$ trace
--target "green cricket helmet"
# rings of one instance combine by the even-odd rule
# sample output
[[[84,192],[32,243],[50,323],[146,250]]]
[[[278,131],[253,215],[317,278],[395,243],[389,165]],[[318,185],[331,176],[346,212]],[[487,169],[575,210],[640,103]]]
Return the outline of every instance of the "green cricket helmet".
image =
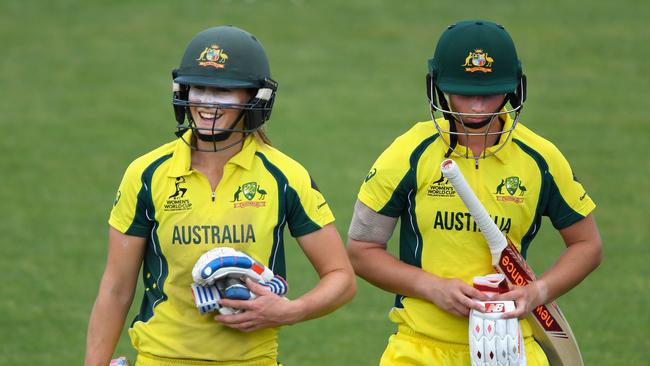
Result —
[[[234,26],[220,26],[201,31],[191,40],[185,51],[179,68],[173,70],[173,105],[177,122],[177,135],[181,136],[188,129],[192,129],[194,134],[199,138],[206,141],[222,141],[228,138],[232,132],[250,133],[261,127],[270,117],[278,85],[271,77],[269,62],[264,49],[255,36]],[[192,86],[211,87],[230,89],[250,89],[252,98],[245,104],[220,103],[190,103],[189,92]],[[189,108],[195,106],[220,109],[236,109],[241,110],[240,118],[236,120],[231,127],[226,129],[213,127],[212,131],[203,131],[194,124]],[[243,116],[244,124],[242,129],[233,128]]]
[[[437,44],[433,58],[428,60],[428,73],[426,78],[427,92],[433,119],[439,132],[450,134],[452,145],[456,143],[456,136],[461,133],[455,131],[455,121],[461,123],[464,128],[463,135],[470,136],[475,135],[486,136],[487,132],[468,132],[468,129],[480,129],[496,120],[504,114],[514,114],[514,122],[511,128],[500,132],[510,134],[516,125],[526,96],[526,79],[512,39],[503,26],[484,20],[466,20],[449,26],[442,34]],[[503,94],[505,97],[500,107],[492,113],[473,114],[452,111],[444,94],[453,94],[469,96],[485,96]],[[450,122],[450,131],[442,130],[433,113],[438,111]],[[464,121],[463,117],[485,117],[482,121],[469,123]],[[457,154],[468,158],[467,148],[464,154]],[[450,146],[450,151],[457,152],[454,146]],[[504,108],[509,101],[512,108]]]

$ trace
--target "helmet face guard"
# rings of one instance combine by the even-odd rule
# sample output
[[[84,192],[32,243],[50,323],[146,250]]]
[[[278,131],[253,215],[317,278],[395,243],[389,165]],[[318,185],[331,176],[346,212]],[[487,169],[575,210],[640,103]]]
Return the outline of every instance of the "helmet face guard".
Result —
[[[224,26],[208,29],[196,35],[187,47],[179,68],[172,71],[173,83],[173,92],[172,103],[177,123],[176,135],[181,138],[193,149],[199,150],[196,139],[213,143],[209,151],[220,151],[239,144],[249,134],[262,127],[270,117],[277,89],[277,83],[271,78],[269,63],[263,48],[254,36],[240,29],[230,26]],[[191,86],[197,86],[227,89],[248,89],[252,97],[245,103],[228,103],[216,101],[204,102],[189,101]],[[193,106],[215,110],[212,128],[198,127],[193,118],[190,110]],[[225,109],[240,110],[239,116],[229,127],[215,127],[220,111]],[[220,146],[219,142],[227,140],[234,133],[241,133],[243,138],[226,146]],[[187,141],[185,135],[186,130],[192,130],[192,141]]]
[[[191,86],[183,84],[174,83],[174,89],[172,102],[177,123],[175,134],[195,150],[200,150],[195,141],[187,141],[184,135],[187,130],[192,130],[192,136],[206,142],[213,142],[210,151],[220,151],[239,144],[245,137],[260,128],[270,117],[278,84],[269,79],[265,81],[265,86],[257,90],[255,95],[246,103],[214,103],[194,102],[190,101],[189,92]],[[215,110],[212,128],[197,127],[190,110],[192,107],[211,109]],[[219,111],[224,109],[239,110],[239,116],[228,128],[216,127]],[[216,143],[227,140],[233,132],[242,134],[242,138],[233,143],[226,146],[220,146]],[[243,118],[243,124],[240,129],[236,127]]]
[[[463,135],[467,140],[471,137],[484,137],[484,147],[480,157],[492,156],[501,149],[508,140],[518,121],[526,96],[526,79],[522,72],[521,64],[517,56],[513,41],[503,27],[491,22],[479,20],[472,20],[457,23],[448,27],[439,40],[433,58],[428,61],[429,71],[426,78],[426,87],[432,119],[439,133],[449,135],[449,142],[443,139],[449,148],[446,156],[453,154],[467,158],[479,158],[475,156],[470,156],[468,147],[458,148],[458,136]],[[487,113],[463,113],[451,110],[445,94],[452,94],[470,96],[479,96],[504,95],[503,103],[495,111]],[[502,124],[507,114],[512,116],[514,123],[506,131],[501,127],[497,132],[493,127],[494,123]],[[498,134],[497,142],[500,146],[488,153],[488,138]],[[440,112],[449,123],[449,129],[443,129],[434,112]],[[483,118],[480,122],[466,122],[466,118],[478,118]],[[485,127],[489,126],[481,132],[468,132]],[[461,126],[463,131],[457,131],[456,123]],[[505,108],[508,101],[512,108]]]
[[[427,91],[430,107],[430,114],[436,128],[441,135],[445,134],[449,136],[449,141],[442,139],[449,149],[445,157],[449,157],[452,153],[457,156],[467,158],[479,158],[475,156],[470,156],[469,147],[465,146],[461,148],[457,144],[459,135],[465,136],[466,142],[472,136],[479,136],[484,138],[484,148],[480,158],[485,158],[495,154],[505,146],[518,122],[526,96],[526,78],[523,74],[516,92],[505,94],[503,102],[495,112],[487,113],[465,113],[453,111],[450,107],[444,93],[436,84],[432,76],[427,74]],[[509,128],[491,132],[492,124],[497,123],[503,124],[508,114],[514,121]],[[487,153],[488,137],[498,135],[498,147]],[[439,112],[449,123],[449,129],[443,129],[434,112]],[[483,121],[470,123],[464,120],[468,118],[482,117]],[[482,128],[488,126],[483,132],[469,132],[469,130]],[[456,122],[462,126],[462,131],[456,130]],[[509,101],[511,108],[506,108]]]

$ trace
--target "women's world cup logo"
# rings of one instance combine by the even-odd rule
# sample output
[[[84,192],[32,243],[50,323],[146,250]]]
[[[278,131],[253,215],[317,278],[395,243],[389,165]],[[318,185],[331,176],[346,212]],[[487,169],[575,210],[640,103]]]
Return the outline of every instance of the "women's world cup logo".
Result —
[[[488,54],[481,49],[476,49],[473,51],[469,51],[468,55],[465,59],[465,63],[460,66],[465,66],[465,72],[473,72],[480,71],[486,73],[492,72],[492,65],[494,61]]]
[[[227,53],[217,45],[211,45],[211,47],[206,47],[201,53],[197,59],[200,66],[211,66],[217,68],[224,68],[225,64],[229,57]]]

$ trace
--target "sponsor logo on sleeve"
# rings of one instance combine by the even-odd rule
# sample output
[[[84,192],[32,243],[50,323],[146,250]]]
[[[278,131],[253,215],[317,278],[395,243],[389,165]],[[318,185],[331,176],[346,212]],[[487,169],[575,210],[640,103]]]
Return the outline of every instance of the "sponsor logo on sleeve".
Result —
[[[372,168],[365,178],[364,177],[364,182],[368,182],[370,180],[376,175],[377,171],[377,169],[376,168]]]

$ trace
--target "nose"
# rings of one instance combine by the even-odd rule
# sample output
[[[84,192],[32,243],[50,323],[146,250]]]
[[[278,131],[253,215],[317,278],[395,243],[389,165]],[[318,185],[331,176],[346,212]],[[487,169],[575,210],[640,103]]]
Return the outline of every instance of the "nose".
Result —
[[[486,102],[484,96],[473,96],[470,101],[470,106],[473,113],[484,113],[485,111],[485,106]]]

